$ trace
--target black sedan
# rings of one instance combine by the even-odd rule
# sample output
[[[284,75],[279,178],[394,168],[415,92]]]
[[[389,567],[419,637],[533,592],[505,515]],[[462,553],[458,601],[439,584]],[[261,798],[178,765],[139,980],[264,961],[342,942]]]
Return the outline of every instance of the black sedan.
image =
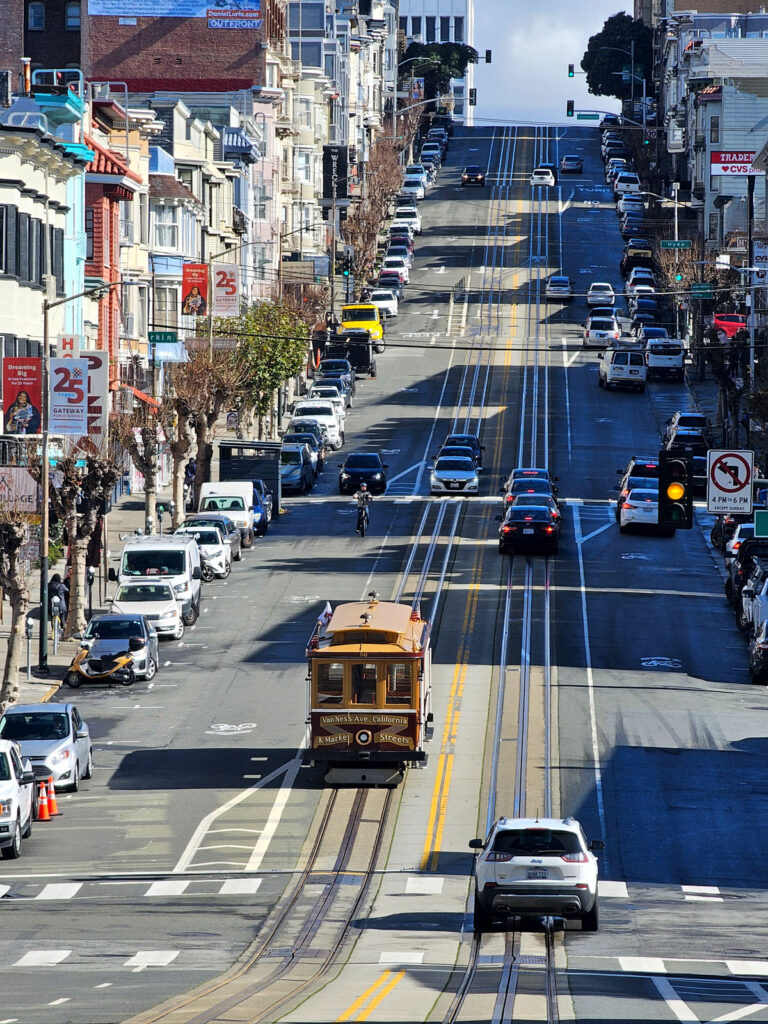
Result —
[[[462,172],[462,187],[469,185],[476,185],[485,186],[485,173],[479,165],[467,165]]]
[[[371,494],[383,494],[386,490],[388,464],[383,463],[380,456],[376,453],[358,452],[349,454],[340,471],[339,478],[339,494],[355,493],[359,488],[360,484],[365,483]]]
[[[504,554],[539,551],[545,554],[557,555],[559,548],[560,520],[553,519],[550,509],[544,506],[518,506],[512,505],[502,519],[499,531],[499,553]]]
[[[481,445],[478,435],[466,433],[455,433],[447,436],[443,442],[442,447],[451,446],[464,446],[472,448],[474,455],[475,464],[480,471],[482,467],[482,453],[485,445]]]

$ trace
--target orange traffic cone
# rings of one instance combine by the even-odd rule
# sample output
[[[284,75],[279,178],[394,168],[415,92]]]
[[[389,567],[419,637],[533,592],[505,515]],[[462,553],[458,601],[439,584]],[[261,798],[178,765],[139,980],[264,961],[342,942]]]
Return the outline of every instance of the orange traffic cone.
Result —
[[[53,776],[50,776],[48,782],[47,795],[48,793],[48,808],[50,817],[60,815],[57,803]]]
[[[40,789],[38,807],[38,821],[45,821],[50,820],[50,815],[45,781],[40,782]]]

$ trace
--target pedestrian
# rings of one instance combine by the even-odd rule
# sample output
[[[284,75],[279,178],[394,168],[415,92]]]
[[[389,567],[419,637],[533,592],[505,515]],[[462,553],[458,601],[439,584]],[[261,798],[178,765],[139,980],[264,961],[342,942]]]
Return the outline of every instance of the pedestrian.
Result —
[[[63,582],[59,573],[54,573],[51,578],[48,588],[49,604],[49,619],[53,623],[54,613],[54,605],[53,600],[55,596],[59,599],[58,616],[62,625],[66,621],[68,608],[68,589]]]

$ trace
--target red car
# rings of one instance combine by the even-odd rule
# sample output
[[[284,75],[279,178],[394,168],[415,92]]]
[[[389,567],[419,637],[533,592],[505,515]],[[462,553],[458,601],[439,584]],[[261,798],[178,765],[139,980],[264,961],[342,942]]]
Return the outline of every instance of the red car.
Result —
[[[715,313],[713,319],[713,324],[716,330],[722,330],[730,340],[741,328],[746,329],[747,323],[747,318],[743,315],[731,313]]]

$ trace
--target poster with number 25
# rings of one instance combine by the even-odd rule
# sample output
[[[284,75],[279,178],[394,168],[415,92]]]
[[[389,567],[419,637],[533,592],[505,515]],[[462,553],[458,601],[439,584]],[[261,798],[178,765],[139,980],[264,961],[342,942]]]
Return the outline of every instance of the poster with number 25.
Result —
[[[86,359],[56,358],[50,360],[50,386],[49,429],[52,434],[69,434],[80,435],[87,434],[88,386],[88,363]]]

